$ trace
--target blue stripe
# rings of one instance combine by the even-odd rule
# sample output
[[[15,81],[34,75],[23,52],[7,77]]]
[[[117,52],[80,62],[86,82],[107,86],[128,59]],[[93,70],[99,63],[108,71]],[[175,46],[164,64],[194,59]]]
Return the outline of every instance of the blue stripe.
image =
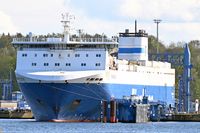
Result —
[[[145,51],[145,49],[143,48],[119,48],[118,54],[119,53],[144,53]]]

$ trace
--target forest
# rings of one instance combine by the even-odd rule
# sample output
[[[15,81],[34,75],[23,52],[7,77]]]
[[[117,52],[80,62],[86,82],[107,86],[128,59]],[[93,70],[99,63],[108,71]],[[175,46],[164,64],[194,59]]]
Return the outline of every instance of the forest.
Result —
[[[26,36],[28,35],[23,35],[20,33],[16,33],[16,35],[12,35],[4,33],[0,34],[0,80],[5,79],[9,79],[10,73],[11,72],[13,76],[13,91],[18,90],[19,90],[19,88],[17,84],[14,71],[15,71],[16,59],[16,50],[12,45],[12,39],[15,37],[19,37]],[[191,55],[191,61],[193,66],[192,68],[192,72],[191,91],[192,100],[199,99],[200,97],[200,47],[200,41],[198,40],[191,40],[190,42],[186,42],[189,44]],[[171,44],[167,46],[161,41],[157,42],[156,37],[149,35],[148,40],[148,47],[149,53],[156,53],[157,49],[157,45],[159,45],[159,52],[162,53],[183,53],[184,47],[185,42],[171,43]],[[182,72],[182,67],[180,66],[175,66],[176,72],[176,98],[178,95],[178,77]],[[52,33],[53,34],[43,35],[38,36],[41,37],[48,37],[59,36],[63,36],[62,34],[58,34]],[[96,34],[95,33],[94,37],[98,37],[102,35]],[[87,35],[85,36],[89,36],[91,37],[92,35],[85,34]],[[0,89],[0,95],[2,90],[3,89]],[[1,94],[0,97],[1,99]]]

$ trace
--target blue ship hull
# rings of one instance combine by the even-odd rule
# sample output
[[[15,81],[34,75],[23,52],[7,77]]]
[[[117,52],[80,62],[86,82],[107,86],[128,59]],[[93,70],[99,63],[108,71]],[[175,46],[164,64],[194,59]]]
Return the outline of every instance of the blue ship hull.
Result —
[[[172,94],[174,93],[174,87],[162,86],[150,86],[136,85],[114,84],[95,84],[73,83],[19,83],[21,89],[24,95],[27,102],[30,106],[33,112],[35,118],[39,121],[62,120],[69,120],[73,121],[74,120],[81,121],[85,120],[96,121],[100,120],[101,114],[101,100],[105,100],[109,101],[113,97],[117,99],[121,99],[125,96],[130,96],[132,93],[132,88],[137,89],[137,95],[142,95],[143,89],[146,88],[146,95],[151,95],[156,100],[167,102],[168,106],[170,104],[174,107],[174,99]]]

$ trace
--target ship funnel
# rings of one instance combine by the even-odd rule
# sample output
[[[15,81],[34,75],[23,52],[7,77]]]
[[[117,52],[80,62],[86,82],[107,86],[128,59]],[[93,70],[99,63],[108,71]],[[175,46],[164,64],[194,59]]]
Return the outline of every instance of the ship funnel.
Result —
[[[132,61],[140,61],[145,62],[143,61],[148,61],[148,34],[141,30],[137,33],[131,33],[127,31],[126,29],[124,33],[120,33],[119,37],[118,54],[118,59]]]

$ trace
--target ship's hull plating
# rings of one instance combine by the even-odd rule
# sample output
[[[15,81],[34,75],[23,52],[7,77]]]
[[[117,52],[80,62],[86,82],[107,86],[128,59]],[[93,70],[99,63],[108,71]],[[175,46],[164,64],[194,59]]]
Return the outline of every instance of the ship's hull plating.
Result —
[[[162,101],[165,101],[173,106],[174,102],[173,94],[174,92],[174,87],[164,86],[150,86],[138,85],[116,84],[104,84],[106,83],[98,84],[74,83],[19,83],[21,89],[25,97],[33,112],[35,118],[40,121],[59,120],[64,120],[79,121],[88,120],[95,121],[100,120],[101,112],[101,100],[109,100],[113,97],[122,99],[124,95],[125,96],[129,96],[132,94],[133,88],[137,90],[137,95],[142,95],[144,87],[147,95],[153,96],[153,100],[154,99]]]

